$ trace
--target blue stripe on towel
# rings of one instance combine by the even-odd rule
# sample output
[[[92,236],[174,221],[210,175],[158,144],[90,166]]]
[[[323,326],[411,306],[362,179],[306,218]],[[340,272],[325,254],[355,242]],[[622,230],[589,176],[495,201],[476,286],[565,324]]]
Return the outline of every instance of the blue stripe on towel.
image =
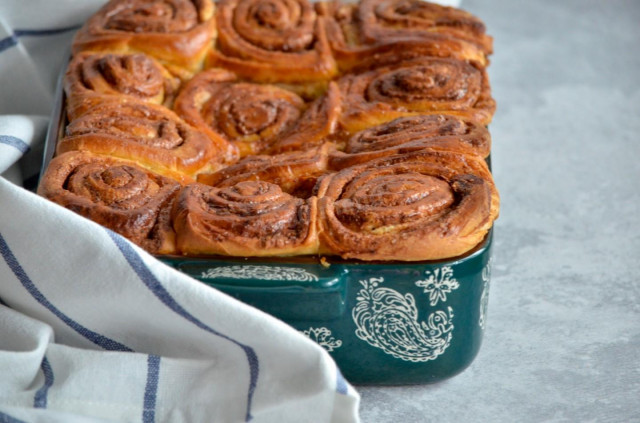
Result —
[[[341,373],[339,369],[336,367],[337,376],[336,385],[336,391],[341,394],[343,395],[347,395],[348,393],[348,385],[344,377]]]
[[[27,423],[23,421],[22,421],[0,411],[0,423]]]
[[[0,253],[11,270],[23,286],[32,296],[36,300],[72,329],[93,343],[107,350],[125,351],[132,352],[132,349],[120,343],[88,329],[78,323],[66,315],[52,304],[38,289],[28,276],[12,252],[1,233],[0,234]]]
[[[34,399],[34,408],[47,408],[47,397],[49,388],[53,385],[54,381],[54,374],[48,359],[44,356],[41,364],[41,368],[43,372],[45,379],[44,385],[36,392]]]
[[[82,25],[72,25],[74,26],[60,28],[48,29],[19,29],[15,30],[11,36],[4,38],[0,40],[0,53],[18,44],[18,38],[25,36],[46,36],[55,35],[79,29]]]
[[[0,40],[0,53],[18,44],[18,39],[15,35],[11,35],[11,36],[4,38]]]
[[[30,149],[29,145],[19,138],[13,136],[7,135],[0,135],[0,144],[4,144],[15,148],[23,154],[26,154]]]
[[[143,423],[155,423],[155,411],[159,377],[160,357],[156,355],[149,355],[147,361],[148,365],[147,370],[147,379],[144,398]]]
[[[82,25],[71,25],[73,26],[59,28],[47,29],[16,29],[13,34],[18,37],[27,36],[44,36],[55,35],[79,29]]]
[[[250,372],[250,381],[247,404],[246,421],[252,420],[251,411],[251,405],[259,374],[259,361],[256,353],[252,348],[237,341],[232,338],[213,329],[202,322],[192,315],[179,304],[162,285],[152,273],[126,239],[110,230],[106,230],[109,235],[120,250],[127,261],[141,280],[152,292],[158,299],[173,311],[198,327],[206,331],[231,342],[240,347],[244,352],[248,361]]]

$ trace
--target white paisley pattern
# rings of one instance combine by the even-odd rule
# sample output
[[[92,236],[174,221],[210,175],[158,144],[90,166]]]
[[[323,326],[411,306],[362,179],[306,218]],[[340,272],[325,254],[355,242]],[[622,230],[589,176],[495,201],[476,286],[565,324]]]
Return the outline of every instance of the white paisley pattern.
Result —
[[[459,287],[459,283],[453,276],[453,269],[449,266],[444,266],[441,268],[437,268],[432,271],[426,271],[427,279],[416,281],[416,285],[423,288],[425,293],[429,293],[430,305],[433,306],[437,305],[439,300],[446,302],[446,295]]]
[[[332,335],[332,331],[325,327],[315,328],[311,327],[308,329],[301,332],[329,352],[342,346],[342,340],[336,340]]]
[[[356,336],[373,346],[380,349],[396,358],[413,362],[424,362],[435,359],[443,353],[450,344],[454,327],[452,322],[453,310],[449,306],[446,312],[439,310],[434,312],[429,315],[426,322],[418,322],[418,313],[414,298],[410,293],[403,296],[395,290],[388,288],[378,287],[385,279],[381,277],[360,281],[363,287],[356,297],[357,303],[352,312],[352,316],[357,327]]]
[[[490,281],[491,276],[492,264],[493,259],[491,257],[482,272],[483,286],[483,290],[481,295],[480,306],[480,311],[479,324],[483,331],[485,330],[486,324],[486,320],[488,304],[489,297]]]
[[[273,266],[247,265],[235,265],[233,266],[223,266],[209,269],[201,273],[201,278],[206,279],[228,278],[233,279],[250,279],[271,280],[294,281],[318,281],[318,277],[304,269],[300,268]]]

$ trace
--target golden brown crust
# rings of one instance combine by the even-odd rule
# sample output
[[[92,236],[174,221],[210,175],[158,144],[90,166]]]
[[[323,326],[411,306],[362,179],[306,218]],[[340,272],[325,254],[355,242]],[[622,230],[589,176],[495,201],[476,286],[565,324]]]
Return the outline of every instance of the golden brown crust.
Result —
[[[70,152],[58,156],[51,161],[39,185],[38,193],[47,198],[124,236],[152,253],[166,254],[175,252],[175,234],[170,224],[168,211],[180,185],[173,180],[153,173],[138,166],[134,162],[115,159],[86,152]]]
[[[334,169],[342,169],[383,157],[417,151],[427,148],[454,152],[475,155],[481,158],[487,158],[490,152],[491,142],[489,131],[482,125],[450,115],[421,115],[398,118],[390,122],[361,131],[355,134],[348,139],[343,151],[336,151],[331,154],[329,168]]]
[[[360,74],[345,76],[338,81],[343,98],[343,112],[340,122],[347,132],[351,133],[404,116],[423,114],[439,114],[443,113],[459,116],[483,125],[489,124],[495,111],[495,101],[491,96],[488,78],[485,70],[459,60],[424,57],[383,67]]]
[[[283,193],[277,185],[259,181],[245,181],[226,188],[211,187],[201,184],[188,185],[180,192],[172,213],[179,249],[185,254],[218,254],[234,256],[280,256],[316,253],[318,247],[315,229],[316,197],[305,200]]]
[[[324,28],[326,19],[317,16],[309,0],[221,0],[218,4],[217,16],[218,36],[216,46],[208,59],[207,67],[222,67],[231,70],[244,79],[266,83],[316,84],[327,81],[336,75],[337,68],[332,56]]]
[[[132,52],[144,52],[158,59],[177,75],[186,78],[201,69],[206,53],[211,50],[216,31],[214,15],[215,8],[212,0],[165,0],[161,2],[150,0],[111,0],[89,19],[76,35],[73,42],[72,51],[74,55],[82,51],[106,51],[123,53]]]
[[[250,156],[233,165],[212,174],[203,174],[199,176],[198,182],[217,187],[230,187],[242,181],[264,181],[278,185],[284,192],[302,198],[309,198],[318,178],[327,171],[329,153],[333,148],[332,144],[328,143],[318,147],[303,151],[296,151],[273,155],[262,155]]]
[[[360,70],[422,56],[449,57],[472,62],[485,67],[488,63],[487,57],[492,53],[492,38],[486,34],[485,26],[479,19],[464,11],[419,0],[362,0],[357,4],[342,4],[335,2],[318,3],[317,8],[323,16],[328,16],[327,31],[335,57],[342,71]]]
[[[241,157],[262,152],[280,135],[290,130],[302,114],[306,106],[303,100],[296,94],[273,85],[263,85],[238,81],[236,75],[228,71],[217,69],[210,69],[200,73],[185,85],[178,96],[174,107],[177,113],[191,124],[210,134],[212,138],[221,137],[237,147]]]
[[[180,81],[169,73],[162,65],[152,58],[142,54],[80,53],[71,61],[65,74],[64,83],[67,105],[67,115],[70,120],[74,120],[104,101],[118,99],[122,101],[133,100],[139,100],[155,104],[171,105],[180,85]]]
[[[123,103],[117,100],[111,100],[100,104],[79,118],[71,122],[66,128],[66,136],[58,142],[57,153],[75,150],[83,150],[135,161],[157,173],[172,177],[179,173],[181,182],[192,182],[198,173],[215,171],[222,166],[222,162],[229,148],[229,144],[222,140],[217,144],[213,143],[208,136],[192,127],[170,110],[164,107],[137,101]]]
[[[458,256],[468,251],[482,241],[497,215],[499,200],[491,175],[484,162],[480,158],[448,152],[424,150],[419,152],[393,156],[350,168],[324,177],[319,183],[317,189],[318,196],[320,253],[365,260],[393,260],[408,261],[431,260]]]

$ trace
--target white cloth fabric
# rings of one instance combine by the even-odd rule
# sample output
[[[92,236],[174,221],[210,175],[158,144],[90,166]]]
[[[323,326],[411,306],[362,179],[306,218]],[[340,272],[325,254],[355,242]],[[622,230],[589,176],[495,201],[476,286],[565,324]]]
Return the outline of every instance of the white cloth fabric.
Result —
[[[34,189],[42,157],[42,147],[49,114],[53,104],[55,82],[74,32],[67,29],[78,25],[103,2],[94,0],[33,0],[5,0],[0,3],[0,231],[0,422],[308,422],[358,422],[359,395],[345,382],[329,355],[319,346],[280,321],[235,300],[168,267],[118,235],[39,197],[20,185]]]

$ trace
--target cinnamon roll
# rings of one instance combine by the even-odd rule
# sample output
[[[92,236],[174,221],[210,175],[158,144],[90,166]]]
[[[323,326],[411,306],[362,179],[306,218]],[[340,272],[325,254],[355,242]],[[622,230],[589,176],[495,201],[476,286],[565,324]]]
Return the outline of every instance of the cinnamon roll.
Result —
[[[152,58],[143,54],[82,53],[73,58],[69,65],[64,78],[64,87],[67,103],[67,115],[70,121],[77,118],[103,101],[117,98],[123,101],[132,100],[139,100],[155,104],[170,106],[178,90],[180,81],[169,73],[162,65]]]
[[[278,185],[286,193],[303,198],[309,198],[318,178],[327,171],[328,156],[333,147],[329,142],[316,148],[303,151],[296,151],[273,155],[258,155],[246,157],[238,163],[211,174],[201,174],[198,178],[198,182],[218,187],[230,187],[242,181],[264,181]]]
[[[262,152],[277,137],[291,129],[302,114],[306,106],[303,100],[294,93],[272,85],[263,85],[238,81],[233,73],[219,69],[210,69],[200,73],[185,85],[176,99],[174,108],[178,114],[191,124],[214,137],[221,137],[235,145],[238,149],[241,157]]]
[[[55,157],[50,163],[40,182],[38,193],[68,209],[119,233],[148,251],[162,254],[175,252],[175,233],[170,222],[170,208],[180,185],[173,180],[153,173],[138,166],[133,162],[95,155],[88,152],[69,152]]]
[[[157,173],[173,177],[178,175],[181,182],[192,182],[197,173],[214,171],[220,168],[230,148],[229,144],[223,140],[212,141],[208,136],[192,127],[167,108],[138,101],[125,103],[115,100],[103,102],[66,126],[66,136],[58,142],[57,149],[58,154],[74,150],[84,150],[135,161]]]
[[[202,184],[187,185],[180,193],[172,211],[173,220],[177,235],[177,245],[184,254],[219,254],[233,256],[280,256],[304,254],[311,254],[317,252],[317,240],[315,224],[317,206],[315,197],[306,200],[294,197],[285,193],[276,185],[261,181],[244,181],[225,188],[210,187]]]
[[[328,17],[328,36],[336,58],[342,70],[362,69],[375,65],[388,64],[421,56],[450,57],[468,61],[473,61],[482,66],[486,66],[493,49],[493,40],[487,33],[483,22],[469,13],[455,8],[447,7],[420,0],[362,0],[356,4],[321,3],[318,7]]]
[[[221,67],[231,70],[244,79],[266,83],[275,83],[312,84],[329,80],[336,75],[337,69],[326,36],[325,19],[317,15],[312,4],[307,0],[221,0],[218,4],[217,16],[218,34],[217,43],[208,60],[208,67]]]
[[[212,47],[216,31],[214,14],[215,8],[212,0],[111,0],[89,19],[76,35],[73,42],[72,51],[74,55],[82,51],[106,51],[122,53],[133,52],[145,52],[163,63],[174,73],[185,80],[201,68],[206,54]]]
[[[489,124],[495,111],[495,101],[491,96],[488,78],[485,70],[459,60],[426,57],[383,67],[360,74],[345,76],[338,81],[343,97],[343,113],[340,122],[346,130],[351,133],[392,120],[398,117],[422,114],[438,114],[443,113],[459,116],[483,125]]]
[[[474,155],[483,158],[487,158],[490,152],[491,142],[489,131],[484,126],[455,116],[433,114],[435,115],[422,115],[398,118],[390,122],[361,131],[350,137],[346,143],[344,151],[333,152],[330,158],[330,167],[334,169],[341,169],[370,161],[378,158],[430,148],[436,150],[443,150]]]
[[[365,260],[389,260],[412,261],[449,258],[464,254],[482,241],[498,214],[499,200],[490,172],[482,159],[450,152],[425,150],[417,152],[393,156],[346,169],[323,177],[318,184],[317,191],[318,196],[320,253]]]

